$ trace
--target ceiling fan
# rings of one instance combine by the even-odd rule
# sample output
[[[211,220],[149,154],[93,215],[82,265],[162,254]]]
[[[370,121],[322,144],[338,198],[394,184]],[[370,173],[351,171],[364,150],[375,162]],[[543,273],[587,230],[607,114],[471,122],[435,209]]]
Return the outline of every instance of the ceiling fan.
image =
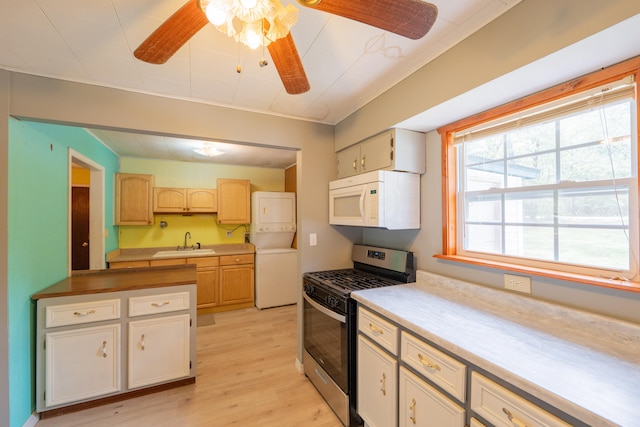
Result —
[[[415,40],[421,38],[430,30],[436,19],[438,11],[436,5],[419,0],[297,0],[304,6],[364,23]],[[209,22],[203,3],[210,3],[206,0],[190,0],[179,9],[153,32],[134,52],[134,56],[142,61],[154,64],[163,64],[193,36]],[[292,37],[287,27],[286,35],[270,41],[267,46],[272,60],[288,94],[300,94],[308,91],[310,87],[303,65]],[[263,18],[261,24],[262,39],[267,40],[270,22]],[[281,7],[278,0],[268,0],[268,4],[277,3]],[[238,0],[227,0],[231,2]]]

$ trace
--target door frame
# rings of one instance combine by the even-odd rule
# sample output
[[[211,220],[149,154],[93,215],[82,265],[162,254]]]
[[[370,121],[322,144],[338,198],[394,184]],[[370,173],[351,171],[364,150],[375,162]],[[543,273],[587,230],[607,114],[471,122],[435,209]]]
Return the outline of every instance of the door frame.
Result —
[[[90,191],[89,202],[90,208],[89,231],[90,250],[89,257],[89,270],[96,270],[104,269],[106,265],[105,258],[105,235],[102,233],[106,232],[104,216],[105,208],[105,171],[104,167],[85,156],[70,148],[68,152],[68,226],[68,271],[70,276],[72,271],[71,244],[72,199],[71,195],[72,179],[72,164],[74,163],[90,170]]]

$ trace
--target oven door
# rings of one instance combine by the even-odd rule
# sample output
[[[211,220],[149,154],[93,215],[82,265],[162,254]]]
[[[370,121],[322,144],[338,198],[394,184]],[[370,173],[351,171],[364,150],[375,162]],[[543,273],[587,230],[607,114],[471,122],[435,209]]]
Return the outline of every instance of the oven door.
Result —
[[[304,292],[304,348],[344,392],[348,394],[348,332],[346,316],[335,312],[314,300]]]

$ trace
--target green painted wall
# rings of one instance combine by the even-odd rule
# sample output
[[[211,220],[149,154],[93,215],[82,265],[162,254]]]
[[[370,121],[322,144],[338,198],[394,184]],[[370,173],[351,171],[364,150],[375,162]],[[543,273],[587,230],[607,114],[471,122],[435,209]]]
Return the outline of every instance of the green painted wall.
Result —
[[[35,307],[30,298],[32,294],[66,277],[68,269],[67,249],[68,229],[67,215],[68,197],[68,147],[73,149],[105,167],[105,223],[109,236],[105,242],[105,251],[117,249],[117,227],[113,227],[113,175],[118,169],[118,157],[80,128],[23,121],[9,118],[8,217],[8,280],[9,354],[10,426],[21,426],[35,409]]]

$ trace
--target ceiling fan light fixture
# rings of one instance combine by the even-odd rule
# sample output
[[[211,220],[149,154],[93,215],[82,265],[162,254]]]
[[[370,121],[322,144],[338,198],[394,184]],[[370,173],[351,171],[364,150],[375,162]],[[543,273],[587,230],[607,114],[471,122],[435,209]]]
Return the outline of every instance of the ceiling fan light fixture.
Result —
[[[205,13],[209,22],[221,32],[254,49],[260,46],[266,46],[270,43],[288,35],[291,27],[297,22],[298,10],[291,3],[284,7],[279,0],[198,0],[198,5]]]

